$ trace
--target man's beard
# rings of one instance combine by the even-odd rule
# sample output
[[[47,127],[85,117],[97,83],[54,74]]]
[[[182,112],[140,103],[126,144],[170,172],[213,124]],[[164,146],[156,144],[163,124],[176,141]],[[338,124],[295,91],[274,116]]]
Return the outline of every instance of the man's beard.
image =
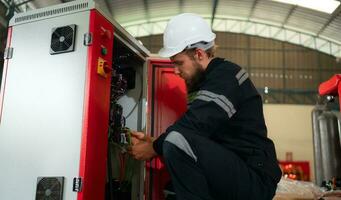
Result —
[[[185,80],[186,85],[188,93],[190,93],[199,89],[199,87],[205,76],[205,70],[204,70],[202,65],[195,61],[193,61],[194,68],[194,72],[192,76],[190,78],[186,79]]]

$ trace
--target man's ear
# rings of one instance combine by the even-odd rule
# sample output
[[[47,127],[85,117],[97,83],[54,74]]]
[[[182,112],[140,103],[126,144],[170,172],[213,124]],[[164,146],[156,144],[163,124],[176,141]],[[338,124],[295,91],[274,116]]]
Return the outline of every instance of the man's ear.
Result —
[[[206,53],[203,49],[199,48],[197,48],[196,51],[195,57],[199,60],[197,61],[202,61],[202,60],[206,54]]]

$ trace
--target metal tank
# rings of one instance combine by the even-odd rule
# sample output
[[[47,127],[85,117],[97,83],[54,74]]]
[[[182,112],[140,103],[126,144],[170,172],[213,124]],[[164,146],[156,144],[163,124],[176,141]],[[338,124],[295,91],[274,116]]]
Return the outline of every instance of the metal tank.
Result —
[[[323,106],[317,106],[313,109],[312,113],[313,133],[313,143],[314,149],[313,147],[314,158],[315,182],[317,185],[321,185],[323,180],[323,176],[322,171],[323,173],[322,163],[321,144],[320,133],[320,129],[318,121],[318,118],[326,108]]]
[[[339,139],[339,143],[341,147],[341,112],[334,112],[337,117],[338,123],[338,127]]]
[[[332,111],[325,106],[318,105],[312,112],[313,132],[315,167],[315,181],[317,185],[321,186],[323,181],[330,181],[334,178],[341,178],[341,143],[340,139],[341,131],[340,133],[341,125],[340,127],[341,121],[340,112]]]

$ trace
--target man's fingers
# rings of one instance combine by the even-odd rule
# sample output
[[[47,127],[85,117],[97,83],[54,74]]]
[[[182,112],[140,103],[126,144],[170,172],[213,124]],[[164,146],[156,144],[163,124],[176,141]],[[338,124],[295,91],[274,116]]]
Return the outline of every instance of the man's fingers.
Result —
[[[143,140],[145,138],[145,134],[142,132],[132,131],[131,133],[132,137],[139,138],[137,139]]]
[[[131,137],[131,144],[134,145],[138,144],[140,141],[140,140],[134,137]]]
[[[140,156],[132,149],[135,147],[130,146],[128,148],[127,146],[127,151],[134,159],[139,160],[140,160]]]
[[[131,155],[131,156],[135,158],[136,155],[134,154],[133,147],[131,146],[129,146],[125,149],[127,149],[127,153]]]

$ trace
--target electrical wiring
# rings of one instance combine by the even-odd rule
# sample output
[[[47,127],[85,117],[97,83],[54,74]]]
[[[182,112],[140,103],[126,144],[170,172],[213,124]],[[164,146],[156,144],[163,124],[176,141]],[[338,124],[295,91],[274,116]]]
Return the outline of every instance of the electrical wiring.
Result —
[[[140,91],[138,99],[136,103],[129,113],[127,115],[125,118],[126,119],[128,119],[132,114],[136,108],[140,103],[142,99],[143,91],[143,76],[142,74],[137,72],[140,78]]]
[[[111,87],[111,98],[110,100],[111,104],[110,113],[109,134],[108,132],[109,145],[116,149],[115,151],[118,166],[116,179],[119,183],[119,191],[129,191],[132,183],[132,179],[134,175],[135,164],[135,160],[127,152],[127,148],[131,143],[130,135],[131,135],[129,128],[125,127],[126,125],[125,121],[130,117],[131,117],[135,110],[141,102],[143,97],[143,74],[136,71],[137,78],[140,85],[134,92],[138,93],[137,99],[135,104],[125,117],[123,115],[122,110],[122,106],[117,103],[118,99],[127,94],[127,81],[122,74],[116,74],[116,72],[113,72],[113,79]],[[111,159],[108,163],[108,169],[112,169],[109,165],[111,165]],[[114,178],[110,172],[109,177],[110,180]],[[122,134],[126,133],[123,136],[122,140]],[[111,186],[112,189],[112,183]]]

